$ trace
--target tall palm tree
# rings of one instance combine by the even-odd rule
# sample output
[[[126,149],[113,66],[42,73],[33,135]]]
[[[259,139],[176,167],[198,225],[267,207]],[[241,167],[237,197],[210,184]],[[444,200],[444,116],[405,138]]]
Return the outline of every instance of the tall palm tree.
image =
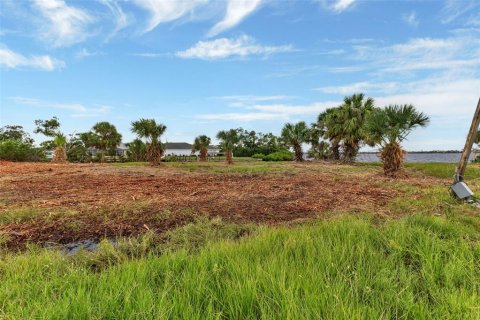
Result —
[[[304,121],[302,121],[295,124],[289,123],[285,124],[283,128],[281,133],[281,137],[284,143],[288,146],[294,148],[295,157],[295,161],[303,161],[303,156],[302,143],[307,142],[310,136],[310,129]]]
[[[402,169],[404,158],[406,152],[402,149],[401,144],[411,132],[414,128],[427,126],[430,118],[421,112],[417,111],[413,105],[390,105],[383,109],[377,110],[369,115],[365,127],[367,138],[373,143],[381,146],[380,152],[380,156],[383,163],[383,167],[385,175],[393,176]]]
[[[355,159],[361,146],[365,141],[365,135],[364,126],[368,115],[375,109],[373,98],[367,98],[361,93],[345,97],[343,103],[339,108],[337,116],[338,116],[338,125],[340,125],[341,137],[343,144],[344,159],[348,162],[353,162]]]
[[[211,142],[211,140],[208,136],[204,135],[199,135],[201,136],[196,137],[194,141],[194,143],[192,147],[192,152],[199,151],[200,153],[200,161],[207,161],[208,152],[208,148]]]
[[[149,162],[153,165],[159,165],[164,152],[164,147],[160,140],[161,136],[163,135],[166,130],[166,126],[162,124],[157,124],[154,119],[142,119],[132,122],[132,132],[136,134],[141,140],[142,138],[146,139],[147,147],[147,158]]]
[[[105,154],[107,151],[111,151],[115,150],[120,143],[123,136],[119,133],[114,125],[108,122],[99,122],[93,126],[92,131],[93,136],[92,143],[101,153],[101,162],[105,162]]]
[[[58,133],[54,138],[53,142],[55,146],[55,148],[52,159],[52,162],[61,163],[67,162],[66,145],[67,141],[66,136],[60,133]]]
[[[221,140],[220,147],[225,151],[226,155],[226,163],[229,164],[233,164],[233,151],[238,143],[239,142],[239,138],[237,130],[233,129],[231,129],[227,131],[221,131],[217,133],[217,139]]]

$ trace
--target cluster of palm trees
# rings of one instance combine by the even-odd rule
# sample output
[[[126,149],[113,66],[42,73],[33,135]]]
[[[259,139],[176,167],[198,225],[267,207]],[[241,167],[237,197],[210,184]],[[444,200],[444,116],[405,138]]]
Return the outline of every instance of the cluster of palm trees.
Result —
[[[303,144],[311,144],[310,155],[320,159],[329,159],[353,163],[362,145],[380,146],[380,157],[384,165],[384,172],[388,175],[395,175],[402,167],[405,152],[400,145],[414,128],[426,126],[429,121],[428,117],[415,109],[413,105],[391,105],[384,108],[377,108],[373,99],[367,97],[363,94],[356,94],[346,97],[338,107],[330,108],[319,114],[317,121],[310,126],[303,121],[294,124],[290,123],[285,124],[281,132],[280,142],[285,146],[294,150],[294,161],[304,161]],[[161,139],[167,128],[164,124],[158,123],[153,119],[142,119],[131,122],[131,131],[139,137],[130,145],[138,152],[139,159],[143,152],[144,158],[153,165],[159,165],[165,152]],[[92,127],[91,131],[77,135],[86,147],[94,147],[101,152],[101,161],[105,161],[105,153],[109,150],[114,150],[121,141],[122,136],[117,131],[114,125],[107,122],[99,122]],[[60,162],[66,161],[66,149],[67,139],[59,130],[60,124],[56,117],[48,120],[37,120],[35,132],[54,138],[50,143],[50,149],[55,147],[53,161]],[[225,155],[227,164],[233,164],[233,152],[239,145],[241,138],[238,128],[218,132],[216,136]],[[208,151],[211,140],[207,135],[200,135],[194,139],[192,152],[199,152],[201,161],[207,161]]]
[[[414,128],[426,126],[429,122],[429,117],[420,112],[412,105],[391,105],[384,108],[376,108],[372,98],[367,98],[362,94],[355,94],[344,98],[343,104],[337,107],[328,109],[319,115],[317,120],[310,128],[304,121],[294,124],[287,123],[282,130],[282,140],[295,151],[295,160],[302,161],[303,157],[302,144],[309,143],[313,146],[311,152],[321,158],[328,158],[350,162],[354,161],[360,148],[364,145],[375,146],[380,146],[380,157],[384,166],[384,174],[392,176],[401,170],[404,159],[405,152],[400,145]]]

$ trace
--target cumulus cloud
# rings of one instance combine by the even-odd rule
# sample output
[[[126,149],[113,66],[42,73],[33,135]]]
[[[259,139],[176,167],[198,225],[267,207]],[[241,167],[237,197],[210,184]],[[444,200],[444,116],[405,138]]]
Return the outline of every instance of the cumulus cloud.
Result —
[[[60,47],[67,46],[84,41],[88,37],[87,26],[94,21],[94,18],[84,10],[71,6],[67,5],[64,0],[34,0],[34,5],[40,12],[47,21],[42,29],[42,34],[45,39],[55,47]]]
[[[232,56],[245,57],[251,55],[267,55],[275,53],[293,51],[294,49],[291,45],[277,46],[264,46],[257,43],[254,38],[246,35],[243,35],[235,39],[221,38],[210,41],[200,41],[194,46],[184,51],[180,51],[175,53],[176,56],[182,58],[196,58],[210,60],[227,58]]]
[[[0,47],[0,66],[11,69],[22,68],[30,68],[42,70],[47,71],[52,71],[63,67],[66,65],[63,61],[54,59],[47,55],[40,55],[25,56],[21,54],[15,52],[6,47]]]
[[[228,0],[227,8],[226,13],[223,19],[213,26],[211,30],[209,31],[208,36],[212,37],[217,35],[220,33],[237,25],[261,6],[262,0]]]

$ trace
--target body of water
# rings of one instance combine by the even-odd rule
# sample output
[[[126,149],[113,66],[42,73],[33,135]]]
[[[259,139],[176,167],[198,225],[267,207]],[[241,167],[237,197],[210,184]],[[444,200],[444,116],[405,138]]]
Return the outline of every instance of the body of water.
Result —
[[[407,153],[405,157],[405,161],[413,163],[416,162],[429,162],[452,163],[457,163],[460,159],[462,153]],[[380,159],[377,154],[373,153],[360,153],[357,157],[357,161],[362,162],[380,162]],[[472,152],[470,159],[471,161],[476,157]]]

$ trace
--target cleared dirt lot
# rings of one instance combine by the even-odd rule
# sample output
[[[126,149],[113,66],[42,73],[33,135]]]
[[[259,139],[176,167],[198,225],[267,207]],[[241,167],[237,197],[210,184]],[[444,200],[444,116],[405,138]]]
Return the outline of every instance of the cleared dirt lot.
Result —
[[[46,163],[13,163],[1,162],[0,170],[0,232],[8,237],[6,241],[9,247],[22,247],[27,241],[65,243],[79,240],[121,236],[136,235],[148,229],[161,232],[186,223],[200,215],[219,216],[228,221],[243,223],[251,222],[273,224],[308,219],[327,212],[382,210],[389,201],[397,195],[398,191],[386,188],[380,182],[375,170],[356,170],[348,174],[337,174],[335,167],[323,164],[307,164],[303,165],[285,164],[277,172],[251,174],[237,173],[188,172],[177,167],[165,165],[159,168],[144,166],[118,166],[94,164],[75,164],[57,165]]]

